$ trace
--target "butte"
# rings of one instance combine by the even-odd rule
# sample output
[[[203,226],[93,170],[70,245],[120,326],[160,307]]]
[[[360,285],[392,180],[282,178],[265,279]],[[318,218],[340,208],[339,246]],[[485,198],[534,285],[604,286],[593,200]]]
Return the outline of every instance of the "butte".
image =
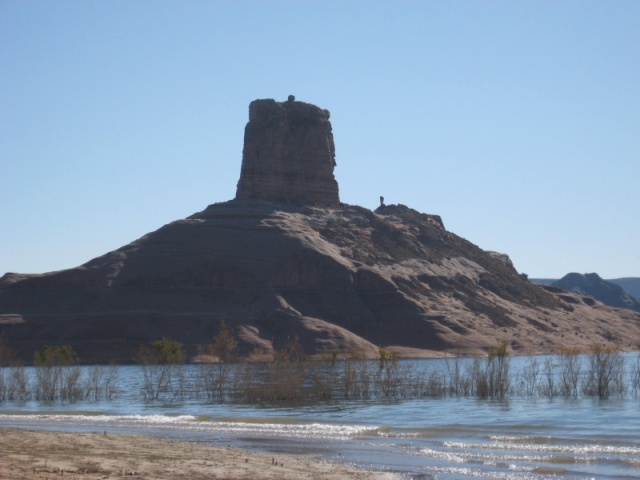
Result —
[[[335,146],[328,110],[290,98],[286,101],[258,100],[251,102],[245,132],[241,171],[235,200],[213,204],[200,212],[168,224],[120,248],[72,269],[33,275],[6,273],[0,280],[0,329],[5,341],[27,362],[44,345],[70,344],[84,363],[131,361],[139,345],[167,336],[182,342],[190,359],[217,333],[222,320],[231,326],[239,341],[239,353],[247,358],[257,351],[266,353],[297,336],[307,354],[358,351],[373,358],[381,346],[402,356],[438,355],[445,352],[476,353],[505,340],[513,351],[525,353],[549,352],[560,346],[615,342],[630,349],[640,343],[640,313],[608,307],[590,298],[532,284],[524,275],[518,273],[506,255],[489,252],[446,230],[440,216],[421,213],[402,205],[382,205],[376,211],[341,203],[335,176]]]

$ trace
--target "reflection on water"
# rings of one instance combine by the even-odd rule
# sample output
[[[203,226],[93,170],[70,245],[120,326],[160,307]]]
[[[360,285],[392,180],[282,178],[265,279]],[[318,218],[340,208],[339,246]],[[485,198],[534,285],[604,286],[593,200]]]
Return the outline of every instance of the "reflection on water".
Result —
[[[593,397],[543,397],[514,391],[504,400],[485,399],[469,396],[446,396],[388,401],[381,399],[338,401],[334,399],[313,404],[279,405],[214,403],[203,397],[166,398],[156,401],[145,401],[140,392],[141,383],[137,366],[118,367],[118,392],[109,400],[103,398],[76,402],[0,401],[0,425],[24,428],[142,434],[268,451],[316,454],[368,468],[405,472],[407,477],[425,475],[440,479],[496,478],[523,479],[570,478],[640,478],[640,401],[629,388],[622,396],[604,400]],[[511,387],[518,385],[518,376],[530,359],[513,358]],[[427,365],[429,369],[445,368],[443,361],[426,360],[413,363]]]

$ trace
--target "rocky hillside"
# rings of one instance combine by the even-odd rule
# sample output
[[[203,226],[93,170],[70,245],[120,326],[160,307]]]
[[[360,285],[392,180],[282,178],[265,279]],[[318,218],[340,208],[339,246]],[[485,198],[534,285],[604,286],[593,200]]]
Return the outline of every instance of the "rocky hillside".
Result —
[[[240,340],[239,353],[268,352],[297,335],[308,354],[357,350],[374,357],[381,346],[405,356],[480,352],[502,340],[518,353],[548,352],[563,346],[585,347],[593,342],[615,342],[630,350],[640,345],[640,313],[608,307],[586,296],[534,284],[517,272],[506,255],[483,251],[472,243],[446,230],[440,216],[423,214],[402,205],[382,206],[375,211],[339,203],[337,187],[333,189],[333,145],[326,111],[292,99],[288,102],[265,102],[275,113],[250,115],[237,199],[212,205],[201,212],[169,224],[121,248],[72,269],[37,275],[5,274],[0,280],[0,330],[8,343],[27,361],[44,345],[71,344],[84,362],[131,361],[138,346],[168,335],[183,342],[191,359],[217,333],[221,320],[230,325]],[[308,143],[318,142],[314,165],[304,165]],[[252,124],[257,117],[260,123],[257,137]],[[276,142],[268,131],[281,136]]]
[[[422,214],[403,206],[387,206],[374,212],[347,204],[336,208],[306,207],[285,207],[262,201],[233,201],[214,205],[186,219],[175,221],[120,249],[72,269],[40,275],[7,274],[0,280],[0,320],[7,341],[26,357],[45,344],[70,343],[85,361],[130,360],[138,346],[166,335],[183,341],[191,356],[216,333],[221,319],[233,326],[241,340],[242,351],[247,355],[256,348],[268,351],[292,336],[300,337],[308,353],[361,349],[375,356],[376,346],[384,346],[405,355],[430,354],[442,351],[473,353],[504,339],[519,352],[544,352],[566,345],[585,345],[593,341],[617,341],[632,349],[640,339],[640,314],[625,310],[608,308],[588,297],[534,285],[517,273],[506,256],[489,253],[444,229],[439,217]]]
[[[587,274],[569,273],[561,279],[553,282],[553,286],[582,295],[590,296],[598,300],[607,305],[622,308],[628,308],[640,312],[640,302],[624,291],[622,287],[610,281],[603,280],[598,274],[594,273]]]

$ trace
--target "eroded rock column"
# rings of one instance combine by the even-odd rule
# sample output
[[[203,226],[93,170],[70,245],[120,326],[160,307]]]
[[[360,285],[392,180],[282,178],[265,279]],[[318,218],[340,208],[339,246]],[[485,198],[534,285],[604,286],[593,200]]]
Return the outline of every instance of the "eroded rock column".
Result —
[[[236,200],[256,199],[299,205],[333,206],[340,204],[338,186],[333,173],[335,165],[335,148],[328,111],[311,104],[297,101],[291,96],[287,102],[277,102],[271,99],[256,100],[251,103],[249,109],[249,121],[245,128],[243,156],[240,179],[237,186]]]

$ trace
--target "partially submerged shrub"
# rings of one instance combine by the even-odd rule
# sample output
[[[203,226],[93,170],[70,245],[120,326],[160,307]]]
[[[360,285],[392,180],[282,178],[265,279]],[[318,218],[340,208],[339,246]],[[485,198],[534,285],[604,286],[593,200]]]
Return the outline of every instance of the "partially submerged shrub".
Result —
[[[268,365],[267,376],[264,383],[266,400],[270,401],[291,402],[304,400],[305,396],[304,388],[306,377],[306,358],[298,337],[287,340],[279,349],[274,350],[273,359]]]
[[[549,357],[544,360],[543,365],[543,380],[541,383],[541,393],[546,396],[551,397],[557,395],[557,387],[555,379],[555,371],[556,365],[553,357]]]
[[[527,363],[523,369],[522,376],[522,381],[525,395],[534,395],[538,390],[538,379],[540,372],[540,363],[536,357],[530,357],[527,362]]]
[[[399,359],[396,355],[383,349],[379,349],[379,356],[378,360],[379,368],[375,380],[376,387],[384,398],[396,398],[401,394],[400,390],[402,386],[403,378],[409,377],[399,367]]]
[[[217,335],[207,347],[208,356],[219,361],[188,369],[184,368],[185,353],[181,343],[166,337],[140,347],[137,357],[144,376],[141,392],[146,399],[198,397],[204,391],[210,400],[247,403],[264,402],[312,402],[342,398],[350,400],[417,398],[451,395],[502,399],[510,393],[523,395],[576,396],[580,394],[602,398],[621,395],[630,389],[635,395],[640,389],[640,355],[630,366],[627,377],[625,371],[625,358],[619,348],[594,344],[588,352],[567,348],[541,362],[535,357],[530,357],[521,371],[513,377],[518,380],[511,389],[509,346],[504,341],[489,349],[487,357],[446,359],[440,368],[431,369],[431,363],[420,364],[400,359],[387,350],[380,349],[378,359],[368,360],[362,352],[355,351],[345,354],[330,352],[316,359],[307,358],[297,337],[288,340],[268,356],[261,355],[262,362],[236,365],[234,353],[237,342],[232,332],[223,322]],[[69,345],[45,347],[34,354],[34,374],[33,391],[25,368],[16,365],[0,370],[0,401],[36,398],[44,401],[111,398],[116,390],[116,367],[97,366],[81,370],[75,353]],[[192,378],[188,377],[189,372],[197,372]]]
[[[88,370],[85,382],[85,393],[87,397],[97,401],[102,398],[107,399],[111,399],[116,392],[117,386],[117,381],[118,373],[117,366],[112,364],[107,366],[101,365],[97,365],[91,366]]]
[[[74,349],[69,345],[59,345],[57,346],[45,346],[42,350],[34,352],[34,364],[36,368],[36,398],[49,401],[58,399],[67,400],[77,400],[83,397],[83,390],[80,384],[81,371],[77,365],[78,359]]]
[[[183,368],[185,354],[182,343],[164,336],[162,339],[152,342],[150,346],[141,345],[138,350],[137,359],[142,368],[144,381],[142,392],[146,399],[151,400],[159,399],[164,394],[171,394],[175,397],[184,394],[184,384],[185,380]],[[177,379],[177,386],[173,383]]]
[[[217,399],[221,401],[225,399],[225,390],[227,389],[234,367],[233,363],[234,359],[234,351],[238,343],[230,328],[227,326],[226,322],[222,321],[218,333],[207,347],[206,351],[209,356],[216,359],[217,363],[204,363],[200,365],[199,370],[198,383],[204,390],[208,399]]]
[[[476,380],[476,394],[481,397],[504,398],[508,391],[510,383],[509,374],[509,356],[508,343],[502,342],[490,348],[484,368],[477,367],[475,372]]]
[[[367,361],[363,352],[355,350],[352,350],[346,357],[344,361],[344,366],[342,380],[342,388],[344,399],[365,399],[370,397],[371,393],[373,368],[371,362]]]
[[[607,398],[614,395],[622,395],[625,390],[624,376],[625,368],[624,358],[619,348],[600,344],[593,344],[588,355],[588,366],[589,368],[583,391],[586,395],[595,396],[602,398]]]
[[[560,394],[566,396],[578,396],[578,388],[581,370],[581,350],[577,348],[563,348],[559,354],[560,378]]]

